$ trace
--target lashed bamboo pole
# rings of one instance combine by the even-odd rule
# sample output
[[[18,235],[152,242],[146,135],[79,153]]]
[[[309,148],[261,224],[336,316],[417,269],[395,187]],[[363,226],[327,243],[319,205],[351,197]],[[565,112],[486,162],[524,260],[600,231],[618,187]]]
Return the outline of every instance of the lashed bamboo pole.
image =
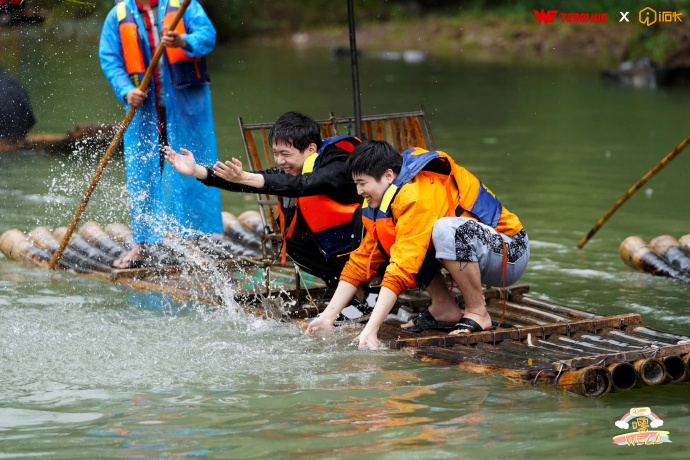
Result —
[[[49,269],[54,269],[57,264],[58,260],[66,247],[75,228],[93,192],[96,187],[105,168],[115,150],[120,143],[126,129],[133,118],[137,108],[131,105],[105,153],[100,162],[88,186],[62,239],[49,264]],[[143,92],[147,90],[155,68],[162,55],[164,48],[162,41],[158,46],[155,52],[138,89]],[[169,26],[169,30],[174,30],[187,8],[191,0],[184,0]]]

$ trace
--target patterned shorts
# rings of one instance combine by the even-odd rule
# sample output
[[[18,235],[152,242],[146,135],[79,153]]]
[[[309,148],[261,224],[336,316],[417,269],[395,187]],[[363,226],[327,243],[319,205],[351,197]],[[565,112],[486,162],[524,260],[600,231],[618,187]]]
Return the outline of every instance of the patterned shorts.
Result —
[[[478,262],[482,278],[482,283],[494,286],[510,285],[515,283],[525,270],[530,256],[530,250],[528,236],[524,229],[512,237],[499,233],[493,228],[471,219],[459,217],[445,217],[438,220],[433,226],[432,237],[437,259],[471,262]],[[505,243],[507,251],[506,281],[502,280],[503,248],[502,239]]]

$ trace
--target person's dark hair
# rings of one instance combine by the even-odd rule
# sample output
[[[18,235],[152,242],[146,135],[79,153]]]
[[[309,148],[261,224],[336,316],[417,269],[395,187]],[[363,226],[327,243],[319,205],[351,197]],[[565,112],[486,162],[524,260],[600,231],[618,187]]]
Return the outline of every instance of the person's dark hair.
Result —
[[[279,143],[285,143],[294,147],[302,152],[313,142],[319,148],[322,142],[319,125],[311,118],[298,112],[291,111],[281,115],[270,129],[268,139],[270,144]]]
[[[386,141],[367,140],[359,144],[355,148],[348,158],[346,165],[348,171],[348,175],[368,175],[378,180],[382,178],[387,169],[391,169],[396,175],[399,174],[402,166],[402,156]]]

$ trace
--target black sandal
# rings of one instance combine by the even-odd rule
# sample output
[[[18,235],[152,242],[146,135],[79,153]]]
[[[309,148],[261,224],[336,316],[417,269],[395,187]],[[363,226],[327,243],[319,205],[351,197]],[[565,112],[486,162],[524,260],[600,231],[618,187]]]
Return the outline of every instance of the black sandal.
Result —
[[[428,308],[413,319],[413,326],[403,327],[401,328],[409,332],[418,333],[429,329],[445,331],[450,331],[456,328],[458,322],[451,322],[437,321],[430,312]]]
[[[452,329],[453,331],[456,330],[463,332],[463,333],[467,332],[468,333],[481,332],[485,331],[480,324],[473,320],[468,318],[463,318],[457,322]],[[496,328],[493,326],[485,330],[492,330]]]

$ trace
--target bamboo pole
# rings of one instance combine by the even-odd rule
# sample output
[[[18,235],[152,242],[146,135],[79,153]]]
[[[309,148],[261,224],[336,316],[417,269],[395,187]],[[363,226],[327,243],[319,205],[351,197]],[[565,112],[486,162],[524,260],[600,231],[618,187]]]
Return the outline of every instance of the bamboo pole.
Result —
[[[54,269],[57,264],[59,258],[67,245],[74,230],[89,200],[91,195],[96,187],[105,168],[115,150],[121,141],[125,131],[133,118],[137,108],[131,105],[105,153],[100,162],[88,186],[62,239],[49,264],[49,269]],[[162,41],[155,52],[138,89],[144,93],[147,89],[155,68],[162,55],[164,48]],[[169,26],[169,30],[174,30],[182,16],[186,10],[191,0],[184,0]]]
[[[662,169],[683,150],[690,144],[690,135],[679,144],[665,157],[639,180],[625,193],[613,205],[596,223],[582,239],[577,243],[577,248],[582,249],[587,242],[611,216],[617,209],[621,206],[638,190],[657,173]]]

